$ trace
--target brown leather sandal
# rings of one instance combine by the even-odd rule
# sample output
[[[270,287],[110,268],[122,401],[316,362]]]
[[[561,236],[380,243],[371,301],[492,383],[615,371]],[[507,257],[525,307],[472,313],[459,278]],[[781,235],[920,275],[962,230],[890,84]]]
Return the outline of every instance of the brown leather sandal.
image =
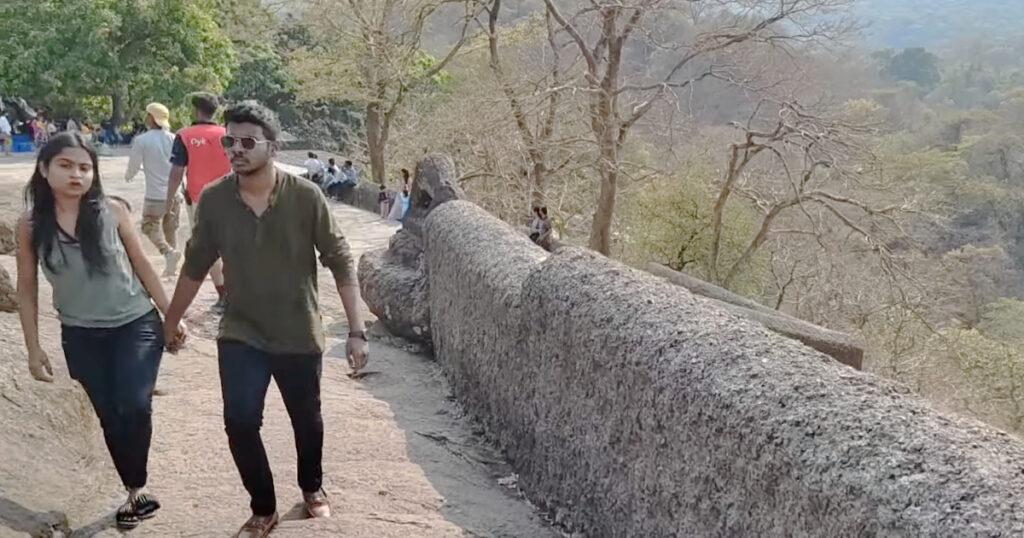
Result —
[[[325,491],[321,488],[320,490],[311,493],[303,492],[304,505],[308,516],[312,518],[329,518],[331,514],[330,504]]]
[[[271,516],[263,516],[253,515],[242,527],[236,535],[237,538],[264,538],[269,535],[278,522],[278,515],[275,511]]]

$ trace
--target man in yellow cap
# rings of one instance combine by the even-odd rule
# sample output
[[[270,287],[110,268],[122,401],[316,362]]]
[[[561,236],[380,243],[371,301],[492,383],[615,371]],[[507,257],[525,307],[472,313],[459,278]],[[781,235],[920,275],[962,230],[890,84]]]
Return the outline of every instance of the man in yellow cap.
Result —
[[[145,199],[143,209],[142,231],[165,258],[166,266],[163,276],[168,277],[176,274],[181,255],[177,247],[177,233],[182,199],[180,194],[168,197],[169,178],[171,170],[171,158],[174,136],[170,131],[170,114],[167,107],[159,103],[152,103],[146,106],[146,123],[148,131],[134,139],[125,178],[130,183],[142,166],[145,178]]]

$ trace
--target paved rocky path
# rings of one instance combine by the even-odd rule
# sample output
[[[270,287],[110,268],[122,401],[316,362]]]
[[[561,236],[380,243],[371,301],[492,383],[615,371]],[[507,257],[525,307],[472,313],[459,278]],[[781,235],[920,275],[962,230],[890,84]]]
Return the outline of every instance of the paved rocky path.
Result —
[[[557,536],[509,485],[511,472],[499,455],[487,446],[451,400],[449,390],[435,362],[383,334],[372,346],[367,378],[349,380],[341,336],[347,331],[336,290],[324,285],[321,295],[330,336],[323,374],[323,411],[326,433],[324,457],[325,487],[333,503],[334,517],[328,520],[304,520],[295,478],[296,460],[291,427],[275,386],[268,393],[263,435],[274,472],[283,520],[274,536],[420,537],[447,536]],[[165,504],[158,516],[130,534],[138,536],[228,536],[248,517],[247,498],[230,457],[223,428],[215,349],[216,320],[209,311],[216,293],[207,283],[190,314],[191,345],[177,355],[165,355],[157,388],[166,393],[156,398],[150,488]],[[33,521],[52,511],[67,514],[74,536],[114,535],[111,514],[123,496],[103,447],[100,431],[91,413],[83,413],[85,439],[78,443],[79,459],[47,462],[51,473],[29,475],[29,468],[0,468],[0,536],[25,536]],[[16,314],[0,314],[0,366],[21,379],[11,379],[10,400],[26,402],[16,406],[0,399],[0,417],[25,421],[24,428],[8,428],[0,437],[25,431],[44,432],[42,438],[8,439],[0,447],[23,451],[23,461],[32,461],[34,451],[46,451],[48,424],[38,416],[63,412],[58,404],[42,410],[38,404],[79,390],[67,376],[59,346],[59,328],[50,305],[48,287],[41,290],[43,342],[59,370],[55,386],[39,387],[28,375]],[[385,246],[395,227],[367,213],[338,204],[334,214],[357,254]],[[100,166],[106,190],[130,200],[138,217],[143,189],[142,176],[129,185],[123,181],[125,157],[104,158]],[[16,188],[27,179],[33,163],[26,158],[0,159],[0,205],[17,205]],[[14,259],[4,255],[0,262],[14,275]],[[329,273],[321,273],[320,283],[332,283]],[[154,263],[162,270],[162,259],[152,251]]]

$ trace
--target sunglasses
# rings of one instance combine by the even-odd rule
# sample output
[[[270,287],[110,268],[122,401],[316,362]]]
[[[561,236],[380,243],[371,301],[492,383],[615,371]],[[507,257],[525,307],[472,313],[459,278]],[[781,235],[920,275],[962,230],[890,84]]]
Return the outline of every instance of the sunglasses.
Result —
[[[237,137],[224,135],[226,136],[221,137],[221,143],[224,149],[231,149],[238,143],[240,143],[242,148],[246,150],[251,150],[255,148],[257,144],[272,142],[268,140],[258,140],[252,137]]]

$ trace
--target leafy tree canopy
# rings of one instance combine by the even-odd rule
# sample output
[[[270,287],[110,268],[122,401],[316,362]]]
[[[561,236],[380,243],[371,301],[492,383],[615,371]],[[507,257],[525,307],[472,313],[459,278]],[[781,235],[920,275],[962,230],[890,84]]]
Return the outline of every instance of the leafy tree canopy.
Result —
[[[5,31],[0,34],[0,44],[5,52],[0,58],[0,93],[18,95],[65,113],[82,111],[85,103],[98,97],[109,98],[115,120],[125,110],[140,108],[148,101],[159,100],[175,106],[189,92],[201,89],[220,91],[236,66],[235,53],[231,42],[217,22],[219,15],[214,2],[207,0],[40,0],[30,3],[0,3],[0,20],[5,20]]]

